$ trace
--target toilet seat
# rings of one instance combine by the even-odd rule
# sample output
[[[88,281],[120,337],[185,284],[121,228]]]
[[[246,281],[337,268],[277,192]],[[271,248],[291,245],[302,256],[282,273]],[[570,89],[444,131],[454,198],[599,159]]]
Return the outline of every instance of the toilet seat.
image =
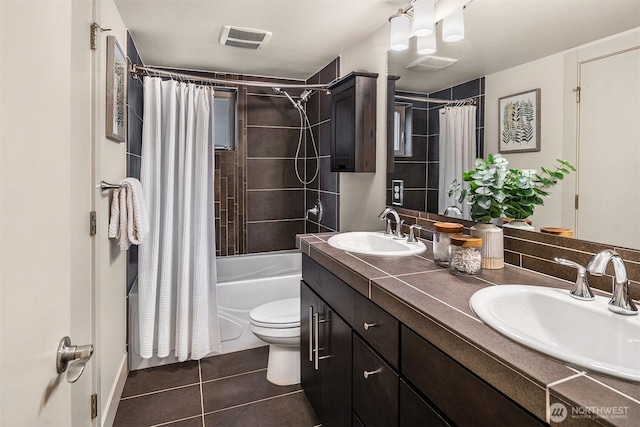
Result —
[[[250,320],[252,325],[263,328],[277,329],[298,328],[300,325],[300,297],[278,300],[264,304],[253,309],[250,313]]]

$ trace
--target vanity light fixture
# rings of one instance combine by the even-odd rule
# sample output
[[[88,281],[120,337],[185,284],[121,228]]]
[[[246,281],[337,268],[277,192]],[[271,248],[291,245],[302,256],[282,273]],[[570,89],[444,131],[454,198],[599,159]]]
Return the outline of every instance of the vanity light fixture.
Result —
[[[435,0],[415,0],[413,4],[413,36],[420,37],[424,37],[429,36],[434,33],[435,9]]]
[[[391,36],[390,49],[397,51],[405,50],[408,48],[408,44],[410,28],[410,19],[408,14],[399,9],[397,13],[389,18],[389,21],[391,25]]]
[[[464,39],[464,17],[463,8],[473,0],[414,0],[404,8],[398,9],[398,12],[388,19],[391,25],[390,36],[390,49],[398,51],[405,50],[409,47],[409,37],[416,37],[418,53],[422,55],[435,53],[435,29],[436,23],[442,20],[443,28],[443,41],[448,42],[458,41]],[[433,35],[433,40],[427,39]]]
[[[434,32],[431,35],[423,37],[417,37],[416,44],[416,50],[419,55],[431,55],[437,52],[436,40],[436,36]]]
[[[459,8],[447,16],[443,20],[443,28],[442,33],[443,41],[448,42],[454,42],[462,40],[464,37],[464,19],[463,8]]]

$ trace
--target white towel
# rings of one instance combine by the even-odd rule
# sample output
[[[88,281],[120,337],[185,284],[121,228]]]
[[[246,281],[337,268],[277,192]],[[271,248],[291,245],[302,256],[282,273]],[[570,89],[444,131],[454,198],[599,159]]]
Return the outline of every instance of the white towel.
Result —
[[[118,239],[121,250],[127,250],[131,244],[140,245],[149,231],[149,220],[146,203],[144,197],[140,181],[134,178],[125,178],[121,183],[121,188],[115,189],[113,193],[108,235],[111,238]]]

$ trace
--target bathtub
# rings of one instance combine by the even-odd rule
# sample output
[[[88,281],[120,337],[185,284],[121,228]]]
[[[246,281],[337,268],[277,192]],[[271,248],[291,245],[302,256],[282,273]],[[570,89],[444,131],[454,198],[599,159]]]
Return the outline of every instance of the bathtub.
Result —
[[[299,283],[301,279],[301,254],[298,250],[286,251],[216,258],[217,278],[217,294],[218,312],[223,354],[268,345],[256,337],[249,329],[249,313],[253,308],[271,301],[299,296]],[[149,359],[142,359],[139,354],[138,304],[137,281],[129,294],[129,353],[130,371],[177,362],[177,358],[171,356],[160,359],[156,357]]]

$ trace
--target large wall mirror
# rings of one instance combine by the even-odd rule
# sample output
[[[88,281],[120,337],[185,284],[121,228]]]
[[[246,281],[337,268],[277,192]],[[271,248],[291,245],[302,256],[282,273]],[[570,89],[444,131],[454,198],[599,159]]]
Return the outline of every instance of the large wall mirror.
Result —
[[[522,169],[554,166],[555,159],[566,159],[579,169],[563,181],[535,212],[532,218],[535,228],[556,226],[572,229],[576,238],[640,250],[640,3],[636,0],[617,0],[614,8],[610,0],[563,1],[509,0],[490,1],[476,0],[469,3],[464,10],[465,39],[454,43],[443,43],[440,23],[436,27],[437,52],[429,57],[417,55],[414,39],[406,51],[388,53],[388,74],[399,76],[395,83],[396,95],[425,95],[442,99],[472,98],[476,107],[477,154],[499,153],[500,127],[499,103],[502,97],[540,89],[540,150],[503,153],[513,168]],[[391,181],[402,180],[404,207],[441,214],[446,206],[439,206],[439,143],[440,133],[438,117],[442,104],[413,102],[412,121],[412,156],[395,157],[393,170],[388,173],[387,204],[391,205]],[[397,103],[407,103],[406,98],[396,98]]]

